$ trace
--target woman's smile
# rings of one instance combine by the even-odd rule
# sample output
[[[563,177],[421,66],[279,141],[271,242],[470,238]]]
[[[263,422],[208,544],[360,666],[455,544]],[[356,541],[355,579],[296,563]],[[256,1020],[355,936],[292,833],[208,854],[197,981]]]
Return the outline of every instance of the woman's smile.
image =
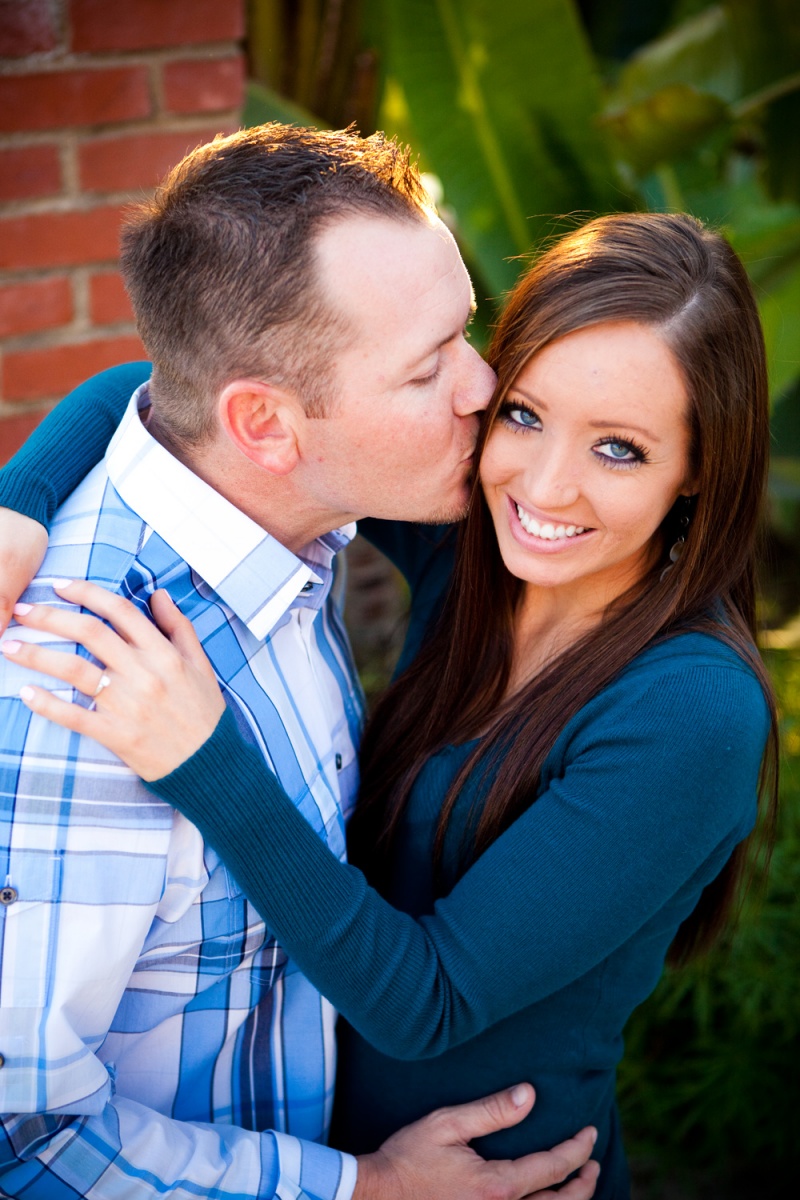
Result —
[[[576,542],[581,542],[586,536],[591,534],[593,530],[563,517],[550,517],[539,514],[535,514],[510,495],[508,501],[511,512],[510,523],[512,534],[522,545],[537,544],[533,548],[548,552],[571,549]]]

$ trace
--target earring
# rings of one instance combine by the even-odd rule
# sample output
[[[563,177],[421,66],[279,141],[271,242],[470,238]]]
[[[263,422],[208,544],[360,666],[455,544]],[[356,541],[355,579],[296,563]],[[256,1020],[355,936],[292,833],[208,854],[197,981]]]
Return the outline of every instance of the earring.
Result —
[[[690,522],[690,509],[692,497],[682,496],[679,501],[682,510],[678,519],[679,533],[669,551],[669,564],[665,567],[660,576],[660,581],[664,579],[682,554]]]

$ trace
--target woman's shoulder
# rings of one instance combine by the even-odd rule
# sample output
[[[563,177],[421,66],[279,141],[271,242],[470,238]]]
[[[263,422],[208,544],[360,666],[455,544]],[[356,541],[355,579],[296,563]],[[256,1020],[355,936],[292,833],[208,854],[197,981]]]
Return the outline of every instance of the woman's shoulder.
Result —
[[[627,666],[621,674],[620,679],[627,674],[635,674],[661,676],[684,670],[727,669],[741,672],[758,682],[752,666],[739,651],[720,636],[708,632],[686,631],[680,632],[653,643],[640,652]]]
[[[565,725],[542,770],[543,789],[568,775],[588,781],[587,804],[593,790],[608,788],[647,806],[651,813],[669,814],[669,820],[702,823],[712,842],[734,829],[744,838],[755,818],[759,774],[770,728],[770,709],[754,668],[721,639],[708,634],[683,633],[646,648]]]
[[[669,738],[671,730],[681,730],[683,739],[704,746],[737,738],[760,759],[769,729],[770,709],[762,684],[751,664],[727,642],[711,633],[682,632],[645,648],[577,714],[564,730],[571,742],[611,730],[619,738],[627,729],[639,736],[650,727],[654,738]]]

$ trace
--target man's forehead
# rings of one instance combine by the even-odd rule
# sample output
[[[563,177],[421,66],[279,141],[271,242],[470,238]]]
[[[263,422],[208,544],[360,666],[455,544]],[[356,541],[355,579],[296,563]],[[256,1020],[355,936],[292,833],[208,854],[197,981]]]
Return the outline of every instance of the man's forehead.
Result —
[[[352,214],[331,224],[318,237],[316,251],[320,272],[329,286],[338,282],[344,286],[343,290],[379,288],[390,274],[398,285],[417,282],[415,275],[425,276],[433,263],[441,269],[460,270],[469,279],[456,244],[446,226],[434,215],[405,220],[377,215]]]
[[[415,319],[423,321],[428,312],[438,325],[463,327],[474,307],[474,294],[469,277],[454,239],[438,218],[407,220],[360,214],[344,218],[329,226],[319,237],[317,247],[320,283],[328,301],[337,312],[375,330],[382,319],[405,323]],[[446,339],[446,329],[438,328],[438,339]]]

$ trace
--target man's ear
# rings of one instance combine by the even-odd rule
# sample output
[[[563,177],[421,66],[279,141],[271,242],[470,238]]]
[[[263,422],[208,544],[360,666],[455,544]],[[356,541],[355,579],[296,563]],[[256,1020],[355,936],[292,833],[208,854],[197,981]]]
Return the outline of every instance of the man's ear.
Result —
[[[295,467],[299,458],[298,430],[302,411],[295,395],[290,391],[253,379],[239,379],[227,384],[219,397],[218,410],[221,422],[228,436],[237,449],[263,469],[275,475],[288,475]]]

